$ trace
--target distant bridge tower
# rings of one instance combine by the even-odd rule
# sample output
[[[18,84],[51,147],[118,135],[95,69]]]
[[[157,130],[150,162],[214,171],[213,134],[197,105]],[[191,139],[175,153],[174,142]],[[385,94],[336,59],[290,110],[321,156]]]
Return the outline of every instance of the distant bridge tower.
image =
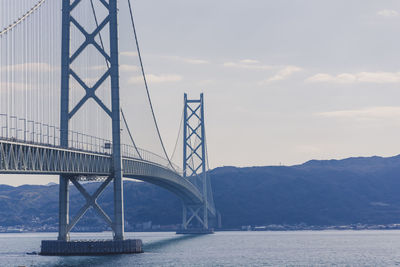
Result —
[[[202,204],[193,204],[183,203],[183,213],[182,230],[177,233],[212,233],[212,230],[209,225],[209,209],[212,208],[214,209],[214,205],[209,178],[207,172],[207,157],[205,131],[204,114],[204,99],[203,94],[200,95],[200,99],[188,99],[185,93],[184,98],[183,135],[183,177],[198,185],[203,197],[203,201]]]
[[[117,0],[99,1],[107,10],[107,14],[103,20],[99,22],[93,31],[89,32],[73,17],[73,9],[79,9],[83,1],[77,0],[62,0],[62,49],[61,86],[61,105],[60,132],[61,146],[67,148],[69,147],[68,141],[69,123],[79,109],[86,104],[89,99],[93,99],[110,117],[112,122],[112,153],[112,174],[100,187],[93,195],[88,194],[85,190],[79,183],[79,178],[67,175],[60,175],[59,210],[59,231],[58,240],[63,241],[69,241],[69,232],[90,207],[93,207],[96,212],[107,222],[112,229],[114,234],[114,240],[124,240],[124,234],[123,184],[122,177],[122,165],[120,135],[120,107],[119,84],[118,41],[117,8]],[[90,45],[96,48],[100,56],[104,57],[107,64],[108,69],[98,80],[92,87],[87,86],[82,78],[70,67],[77,58],[82,57],[82,52],[88,49]],[[84,196],[87,202],[70,223],[69,219],[69,184],[70,180]],[[113,220],[103,211],[95,200],[112,180],[114,184],[114,215]],[[77,81],[85,92],[84,97],[74,106],[70,110],[70,79],[71,77]],[[96,91],[108,78],[110,78],[111,92],[111,110],[106,106],[100,98],[96,96]],[[84,35],[84,40],[76,51],[70,51],[71,43],[70,37],[71,27],[75,27]],[[95,39],[107,25],[109,28],[109,49],[106,50],[103,45],[100,46]]]

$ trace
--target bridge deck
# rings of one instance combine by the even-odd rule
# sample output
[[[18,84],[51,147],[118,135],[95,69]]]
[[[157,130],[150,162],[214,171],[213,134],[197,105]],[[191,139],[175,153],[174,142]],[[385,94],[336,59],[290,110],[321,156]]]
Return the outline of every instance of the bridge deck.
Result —
[[[0,140],[0,174],[29,174],[58,175],[65,174],[73,176],[109,176],[111,173],[111,155],[58,147],[4,140]],[[202,196],[200,191],[188,180],[184,178],[172,170],[166,167],[153,162],[134,158],[123,157],[123,169],[124,177],[143,181],[158,185],[176,194],[183,199],[184,202],[190,204],[197,204],[202,203]],[[210,206],[210,211],[213,215],[216,211]]]

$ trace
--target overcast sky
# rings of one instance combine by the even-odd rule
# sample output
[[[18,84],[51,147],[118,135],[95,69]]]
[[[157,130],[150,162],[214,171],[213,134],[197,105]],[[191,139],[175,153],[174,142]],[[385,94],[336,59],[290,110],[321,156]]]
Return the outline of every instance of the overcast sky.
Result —
[[[193,97],[204,90],[206,102],[208,147],[211,165],[215,167],[224,165],[247,166],[261,165],[296,164],[312,159],[325,159],[375,155],[388,156],[400,154],[400,2],[396,1],[337,0],[333,1],[309,0],[298,1],[290,0],[269,1],[263,0],[163,1],[135,0],[135,11],[138,30],[157,113],[167,142],[173,142],[181,109],[182,93],[187,90]]]
[[[313,159],[326,159],[376,155],[392,156],[400,153],[400,1],[344,0],[212,0],[133,0],[139,38],[154,104],[161,130],[169,151],[173,148],[181,114],[183,93],[188,92],[191,97],[198,97],[201,91],[205,93],[206,109],[206,126],[209,155],[211,167],[226,166],[289,165],[298,164]],[[129,64],[130,58],[136,54],[130,44],[120,44],[122,64]],[[127,12],[121,8],[120,25],[120,35],[130,31]],[[121,82],[122,86],[135,86],[139,78],[133,77]]]

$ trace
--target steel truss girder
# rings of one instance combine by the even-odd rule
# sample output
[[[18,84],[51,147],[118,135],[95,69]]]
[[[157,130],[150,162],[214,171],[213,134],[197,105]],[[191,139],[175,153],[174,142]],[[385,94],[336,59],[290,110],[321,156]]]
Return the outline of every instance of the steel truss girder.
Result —
[[[109,175],[111,171],[111,159],[109,156],[66,149],[28,144],[4,141],[0,141],[0,173],[52,174],[65,174],[86,175],[96,174],[99,175]]]
[[[112,174],[111,167],[111,155],[100,154],[58,147],[45,146],[33,144],[23,143],[0,140],[0,174],[30,174],[65,175],[69,177],[73,176],[77,180],[82,181],[93,180],[95,176],[97,181]],[[183,177],[169,169],[161,165],[140,159],[128,158],[123,158],[123,168],[125,177],[141,180],[155,184],[165,188],[180,196],[186,203],[203,203],[203,196],[193,182]]]
[[[185,201],[189,203],[203,203],[203,196],[195,185],[189,180],[184,178],[178,174],[163,166],[159,165],[150,164],[146,161],[137,159],[137,160],[128,159],[124,158],[123,160],[124,176],[127,177],[141,180],[155,184],[159,185],[171,191],[181,197]]]

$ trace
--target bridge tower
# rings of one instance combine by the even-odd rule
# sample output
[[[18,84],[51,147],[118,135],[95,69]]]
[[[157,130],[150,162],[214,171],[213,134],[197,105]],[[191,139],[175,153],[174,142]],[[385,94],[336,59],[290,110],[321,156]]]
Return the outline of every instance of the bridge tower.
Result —
[[[61,93],[60,142],[62,147],[68,148],[69,123],[79,109],[91,98],[110,116],[112,127],[112,144],[108,145],[112,150],[111,174],[92,195],[87,192],[79,182],[81,178],[68,175],[60,175],[59,198],[59,227],[58,242],[42,241],[42,254],[50,254],[61,253],[70,254],[79,253],[84,254],[105,248],[111,253],[128,253],[141,252],[141,240],[124,240],[123,179],[121,150],[119,76],[118,47],[117,0],[99,1],[106,9],[107,14],[103,20],[98,23],[93,31],[89,32],[74,17],[72,11],[80,8],[81,0],[62,0],[62,42]],[[80,248],[73,242],[69,242],[69,232],[85,213],[91,207],[106,221],[113,231],[113,241],[101,242],[97,241],[92,244],[86,244],[80,243]],[[70,66],[90,45],[96,48],[101,56],[105,59],[108,69],[92,87],[88,86]],[[112,220],[95,201],[111,181],[113,181],[114,201],[114,215]],[[70,222],[69,217],[69,185],[71,181],[86,199],[86,203]],[[70,81],[71,77],[77,81],[85,91],[85,96],[70,110]],[[110,77],[111,111],[96,95],[96,91],[105,81]],[[84,36],[84,40],[76,51],[70,51],[71,43],[71,29],[74,25]],[[103,43],[99,44],[95,39],[107,25],[109,29],[109,51],[105,50]]]
[[[207,171],[207,157],[205,131],[204,112],[204,98],[202,93],[199,99],[188,99],[187,94],[184,94],[183,137],[183,177],[199,187],[203,197],[203,202],[200,204],[183,203],[182,229],[177,233],[190,234],[196,233],[203,234],[212,233],[213,231],[209,224],[209,208],[214,206],[211,187]]]

